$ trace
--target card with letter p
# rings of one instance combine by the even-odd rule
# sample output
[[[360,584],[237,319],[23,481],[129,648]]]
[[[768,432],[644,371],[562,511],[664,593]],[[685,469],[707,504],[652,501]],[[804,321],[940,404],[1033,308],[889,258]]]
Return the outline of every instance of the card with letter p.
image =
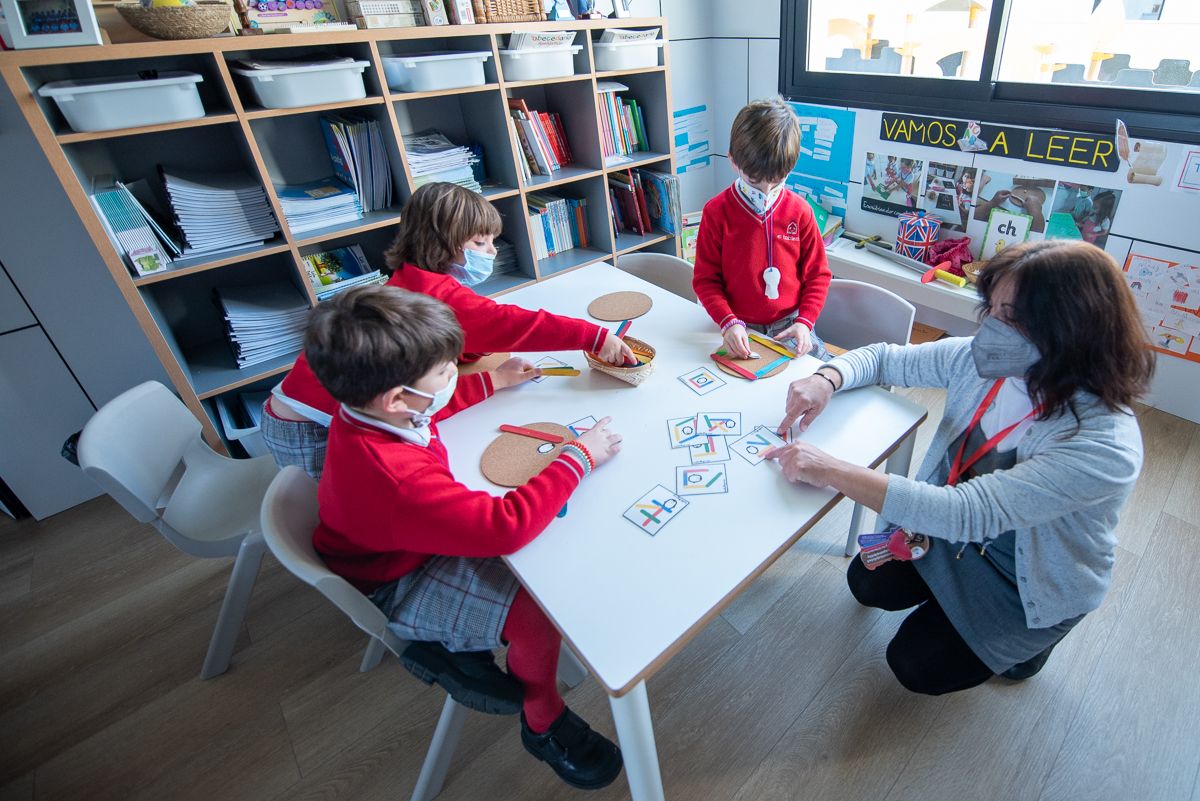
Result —
[[[673,520],[689,503],[661,485],[656,485],[623,513],[623,517],[636,525],[642,530],[654,537],[663,526]]]

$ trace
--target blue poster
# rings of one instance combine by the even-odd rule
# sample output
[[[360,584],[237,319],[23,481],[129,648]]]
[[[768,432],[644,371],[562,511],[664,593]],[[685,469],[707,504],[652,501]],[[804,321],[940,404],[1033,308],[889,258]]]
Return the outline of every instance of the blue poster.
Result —
[[[797,103],[789,103],[791,107],[799,118],[801,130],[801,151],[794,172],[842,183],[849,182],[853,148],[855,113],[849,110]]]
[[[785,182],[788,188],[804,197],[810,197],[826,210],[845,219],[848,188],[847,182],[838,182],[792,172],[787,178]]]

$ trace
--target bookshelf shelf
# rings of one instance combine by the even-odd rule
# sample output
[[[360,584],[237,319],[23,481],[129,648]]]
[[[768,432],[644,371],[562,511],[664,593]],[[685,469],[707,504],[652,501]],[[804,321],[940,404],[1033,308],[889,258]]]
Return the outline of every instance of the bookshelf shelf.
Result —
[[[614,235],[606,178],[610,173],[645,165],[673,175],[669,48],[660,49],[661,67],[596,73],[591,43],[609,27],[659,27],[667,39],[664,18],[485,24],[148,42],[86,47],[0,52],[0,71],[112,277],[125,298],[181,398],[201,422],[206,440],[219,450],[225,448],[214,401],[230,392],[267,388],[292,366],[295,352],[239,370],[226,337],[222,313],[213,300],[214,289],[289,281],[313,304],[317,301],[302,256],[359,244],[372,268],[381,267],[402,207],[418,185],[402,140],[405,135],[436,128],[456,144],[479,144],[485,173],[482,194],[498,211],[516,263],[511,272],[493,277],[475,289],[492,298],[541,280],[643,248],[678,254],[677,240],[660,232]],[[90,200],[94,179],[107,174],[127,183],[143,180],[158,190],[158,165],[188,176],[242,171],[260,183],[283,230],[262,246],[174,261],[166,271],[137,277],[107,233]],[[288,230],[276,188],[323,179],[333,173],[319,118],[328,111],[366,118],[379,126],[392,175],[392,203],[357,220],[297,234]],[[187,70],[204,75],[198,89],[206,114],[200,119],[90,133],[72,132],[55,105],[35,93],[42,84],[55,80],[117,77],[152,70]],[[362,74],[366,98],[283,109],[262,109],[234,68],[239,60],[300,60],[327,53],[369,62]],[[435,51],[489,52],[482,86],[404,93],[387,87],[384,59]],[[605,166],[601,146],[601,123],[595,98],[595,80],[612,77],[628,85],[641,107],[652,152],[638,153],[626,164]],[[505,81],[499,55],[513,32],[576,30],[575,74],[541,80]],[[509,99],[525,100],[530,109],[558,116],[573,162],[550,175],[522,176],[523,153],[510,125]],[[540,192],[583,201],[590,245],[537,260],[534,237],[545,237],[541,222],[530,217],[529,195]]]

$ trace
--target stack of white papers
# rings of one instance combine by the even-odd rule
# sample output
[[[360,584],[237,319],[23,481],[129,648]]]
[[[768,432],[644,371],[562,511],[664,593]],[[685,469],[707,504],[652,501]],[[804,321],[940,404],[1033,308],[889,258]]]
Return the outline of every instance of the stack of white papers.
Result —
[[[433,129],[403,136],[411,172],[416,186],[434,182],[451,182],[477,192],[482,190],[470,166],[480,162],[470,148],[456,145],[440,132]]]
[[[165,187],[174,220],[182,235],[184,242],[182,255],[193,256],[263,244],[280,229],[270,208],[264,189],[256,180],[246,173],[193,174],[173,169],[169,172],[160,166],[159,171]]]
[[[387,209],[392,203],[392,184],[390,167],[378,122],[362,116],[330,114],[322,117],[320,122],[336,178],[354,188],[364,212]]]
[[[493,267],[492,275],[498,275],[511,273],[517,271],[519,267],[514,246],[506,240],[497,238],[494,242],[497,252]]]
[[[294,355],[301,349],[309,312],[307,298],[287,280],[264,285],[218,288],[216,294],[225,320],[227,336],[239,368],[245,367],[287,355]]]
[[[289,227],[293,233],[300,233],[324,227],[353,221],[362,218],[363,212],[357,192],[332,176],[327,178],[296,186],[275,185],[276,191]]]

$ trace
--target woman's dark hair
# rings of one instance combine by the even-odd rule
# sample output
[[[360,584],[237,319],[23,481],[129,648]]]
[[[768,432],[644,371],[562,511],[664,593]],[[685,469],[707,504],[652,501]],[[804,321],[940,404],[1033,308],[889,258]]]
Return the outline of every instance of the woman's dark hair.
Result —
[[[980,318],[986,317],[993,292],[1003,283],[1014,281],[1013,301],[1007,318],[1036,345],[1042,357],[1025,374],[1031,398],[1043,406],[1042,420],[1069,408],[1074,412],[1072,397],[1080,390],[1096,395],[1109,410],[1125,410],[1147,390],[1155,368],[1155,357],[1142,324],[1136,302],[1114,260],[1100,248],[1082,241],[1046,240],[1010,246],[989,261],[979,273],[978,289],[982,298]]]

